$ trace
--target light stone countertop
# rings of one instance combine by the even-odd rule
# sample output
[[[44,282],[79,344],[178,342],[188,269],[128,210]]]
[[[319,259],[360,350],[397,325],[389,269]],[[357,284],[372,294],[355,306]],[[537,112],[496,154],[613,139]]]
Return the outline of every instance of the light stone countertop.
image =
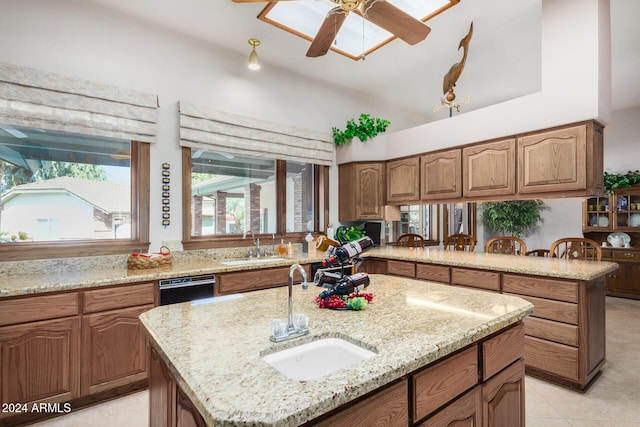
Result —
[[[279,288],[243,293],[239,298],[203,303],[186,303],[158,307],[144,313],[140,317],[152,340],[179,384],[211,426],[290,426],[300,424],[321,415],[520,320],[534,309],[531,304],[517,297],[383,275],[370,275],[371,285],[366,289],[376,296],[364,311],[335,311],[316,307],[312,299],[321,289],[312,286],[307,292],[295,285],[293,300],[294,313],[303,312],[309,316],[310,335],[276,344],[269,341],[271,319],[287,317],[287,289]],[[315,380],[299,381],[289,379],[265,363],[261,357],[269,353],[329,336],[340,337],[361,345],[377,353],[375,357]]]
[[[87,263],[80,268],[58,267],[56,259],[47,270],[30,274],[23,261],[17,265],[21,268],[2,267],[13,263],[0,263],[0,298],[23,295],[79,289],[187,276],[265,268],[322,261],[323,253],[318,252],[314,254],[296,254],[293,258],[265,263],[235,265],[231,266],[222,264],[223,260],[208,258],[184,256],[170,266],[144,270],[128,270],[126,266],[126,256],[118,258],[108,257],[87,257]],[[430,248],[402,248],[391,246],[374,248],[362,255],[366,257],[377,257],[387,259],[402,260],[461,267],[474,268],[577,280],[593,280],[617,269],[617,264],[609,262],[595,262],[575,260],[562,260],[550,258],[487,254],[480,252],[461,252]]]
[[[364,255],[386,259],[411,261],[458,267],[462,267],[559,278],[590,281],[618,269],[618,264],[610,262],[600,261],[568,260],[555,258],[526,256],[518,256],[498,254],[490,254],[482,252],[466,252],[427,248],[409,248],[388,246],[371,249]]]

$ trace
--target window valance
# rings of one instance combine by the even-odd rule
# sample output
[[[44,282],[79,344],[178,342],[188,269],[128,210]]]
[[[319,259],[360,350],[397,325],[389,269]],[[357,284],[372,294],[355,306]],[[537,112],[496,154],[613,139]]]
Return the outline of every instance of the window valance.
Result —
[[[226,152],[234,154],[270,158],[322,165],[332,165],[334,156],[334,146],[331,134],[317,132],[220,111],[203,107],[197,107],[180,101],[179,105],[180,115],[180,145],[187,147]]]
[[[0,123],[10,125],[23,126],[148,142],[155,142],[158,100],[156,95],[142,93],[130,90],[4,63],[0,63]]]

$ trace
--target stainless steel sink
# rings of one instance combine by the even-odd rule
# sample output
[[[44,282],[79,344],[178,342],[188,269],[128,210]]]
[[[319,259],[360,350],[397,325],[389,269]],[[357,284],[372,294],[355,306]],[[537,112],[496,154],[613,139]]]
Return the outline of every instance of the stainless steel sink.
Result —
[[[266,355],[262,359],[269,365],[291,379],[302,381],[316,379],[352,365],[374,357],[376,353],[339,338],[325,338]]]

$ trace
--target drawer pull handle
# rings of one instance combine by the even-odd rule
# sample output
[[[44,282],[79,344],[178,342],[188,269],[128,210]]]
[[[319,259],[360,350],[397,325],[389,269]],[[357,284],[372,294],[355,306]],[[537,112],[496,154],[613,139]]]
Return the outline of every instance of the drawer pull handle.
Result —
[[[624,253],[624,256],[628,258],[632,258],[635,257],[635,254],[633,253],[626,252],[628,253]]]

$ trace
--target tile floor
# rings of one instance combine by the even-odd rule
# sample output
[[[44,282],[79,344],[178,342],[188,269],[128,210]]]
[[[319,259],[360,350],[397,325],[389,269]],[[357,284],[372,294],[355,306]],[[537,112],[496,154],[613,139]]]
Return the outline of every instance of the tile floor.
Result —
[[[530,377],[526,378],[526,403],[527,427],[640,427],[640,301],[607,297],[606,306],[607,338],[606,345],[607,361],[600,377],[586,393],[582,394]],[[32,425],[39,427],[140,427],[148,425],[148,395],[145,390],[137,393],[85,409],[79,410],[58,418]]]

